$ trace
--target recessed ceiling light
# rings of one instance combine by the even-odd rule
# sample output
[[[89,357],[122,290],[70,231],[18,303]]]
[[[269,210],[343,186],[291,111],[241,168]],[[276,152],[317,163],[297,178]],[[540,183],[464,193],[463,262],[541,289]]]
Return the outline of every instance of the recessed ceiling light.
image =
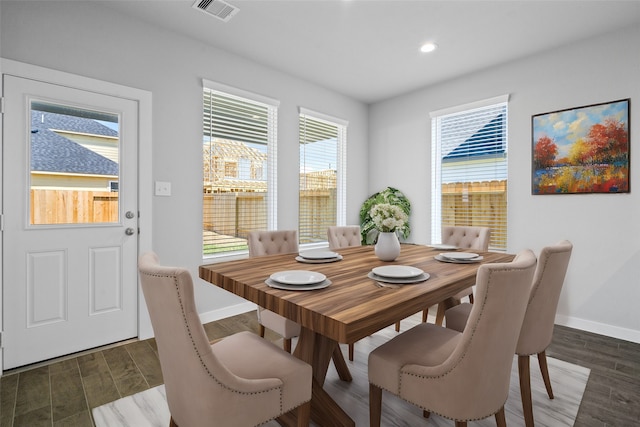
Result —
[[[438,46],[434,43],[430,42],[423,44],[420,49],[421,52],[426,53],[434,51],[437,47]]]

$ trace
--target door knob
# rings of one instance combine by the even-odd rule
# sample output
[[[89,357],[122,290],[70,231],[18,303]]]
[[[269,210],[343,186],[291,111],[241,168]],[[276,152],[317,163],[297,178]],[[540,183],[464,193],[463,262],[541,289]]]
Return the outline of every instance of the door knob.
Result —
[[[129,235],[134,235],[135,233],[135,232],[134,228],[128,227],[130,228],[126,228],[125,233],[125,234],[131,236]]]

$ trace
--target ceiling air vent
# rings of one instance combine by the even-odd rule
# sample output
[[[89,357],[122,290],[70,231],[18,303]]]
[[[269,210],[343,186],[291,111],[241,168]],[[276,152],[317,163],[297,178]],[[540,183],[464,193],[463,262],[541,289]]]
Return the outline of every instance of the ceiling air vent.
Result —
[[[238,8],[222,0],[197,0],[193,5],[193,7],[217,18],[227,23],[239,10]]]

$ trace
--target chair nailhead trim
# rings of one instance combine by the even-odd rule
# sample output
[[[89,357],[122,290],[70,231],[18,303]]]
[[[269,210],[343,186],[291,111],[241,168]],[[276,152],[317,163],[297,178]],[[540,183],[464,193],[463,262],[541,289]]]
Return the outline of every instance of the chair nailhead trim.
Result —
[[[176,292],[180,306],[184,324],[187,329],[188,335],[194,350],[202,367],[208,375],[210,377],[221,387],[233,393],[244,395],[254,395],[263,394],[275,390],[279,391],[280,408],[279,410],[280,414],[283,414],[283,395],[282,386],[279,386],[257,392],[251,392],[249,393],[233,389],[218,380],[208,368],[204,362],[202,356],[197,347],[194,341],[191,329],[187,321],[187,318],[183,303],[183,298],[179,289],[177,277],[173,275],[165,275],[142,273],[149,276],[173,279]]]

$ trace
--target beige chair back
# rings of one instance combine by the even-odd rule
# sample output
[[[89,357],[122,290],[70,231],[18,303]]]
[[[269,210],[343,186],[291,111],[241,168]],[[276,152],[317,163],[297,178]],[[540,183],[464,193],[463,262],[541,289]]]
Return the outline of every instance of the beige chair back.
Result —
[[[156,254],[148,253],[141,256],[139,262],[139,272],[142,288],[154,331],[166,391],[167,401],[173,420],[182,426],[220,425],[255,425],[265,421],[261,408],[276,408],[276,414],[282,405],[281,381],[277,378],[249,379],[236,376],[220,362],[213,352],[197,312],[194,299],[193,283],[190,273],[183,268],[159,266]],[[251,408],[257,408],[253,414]]]
[[[336,249],[355,246],[361,246],[361,241],[360,226],[354,225],[356,226],[332,226],[328,227],[327,234],[329,246],[330,249]]]
[[[478,269],[476,298],[467,325],[456,347],[451,354],[442,364],[435,366],[405,365],[400,371],[401,397],[427,409],[455,420],[471,420],[485,418],[500,411],[508,396],[513,356],[525,313],[531,283],[536,265],[536,257],[529,249],[519,253],[511,263],[484,264]],[[430,348],[425,341],[425,352]]]
[[[297,253],[299,250],[297,234],[297,230],[273,230],[271,231],[253,231],[248,233],[248,241],[249,257],[256,257],[288,253]],[[283,345],[286,351],[291,352],[291,339],[300,335],[301,328],[299,324],[276,313],[259,306],[257,312],[258,321],[261,326],[260,333],[261,338],[265,336],[265,327],[273,331],[282,336],[284,340]]]
[[[287,253],[298,253],[298,239],[296,230],[276,230],[274,231],[255,231],[249,232],[247,238],[249,253],[249,257],[263,256]]]
[[[462,249],[473,249],[483,251],[487,251],[489,246],[490,238],[490,228],[486,227],[462,226],[442,226],[442,243],[445,244],[454,245]]]
[[[537,354],[545,350],[551,343],[557,307],[572,251],[573,245],[568,241],[564,240],[552,246],[545,247],[541,250],[538,260],[538,264],[531,288],[531,293],[528,305],[516,351],[517,355],[528,355]]]

